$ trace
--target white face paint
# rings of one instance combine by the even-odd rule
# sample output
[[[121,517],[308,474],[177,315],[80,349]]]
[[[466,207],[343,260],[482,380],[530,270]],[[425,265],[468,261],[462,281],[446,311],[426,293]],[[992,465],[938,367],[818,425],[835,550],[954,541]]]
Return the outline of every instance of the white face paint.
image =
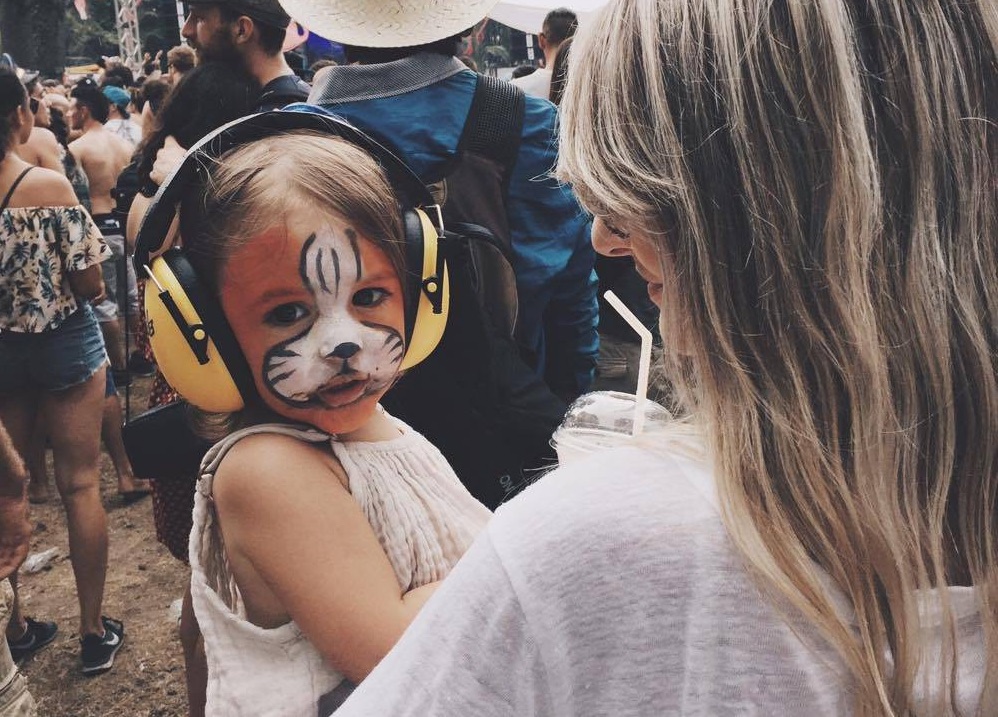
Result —
[[[357,232],[347,227],[340,230],[326,228],[309,236],[302,245],[299,263],[299,275],[303,285],[314,301],[311,307],[298,303],[283,304],[272,311],[277,320],[291,323],[304,317],[303,312],[314,311],[313,320],[302,333],[269,349],[264,356],[263,376],[265,385],[282,401],[294,407],[344,407],[384,390],[396,376],[404,354],[404,339],[396,328],[375,321],[378,307],[388,294],[378,281],[371,281],[371,272],[366,272]],[[387,258],[381,257],[384,264],[390,268]]]

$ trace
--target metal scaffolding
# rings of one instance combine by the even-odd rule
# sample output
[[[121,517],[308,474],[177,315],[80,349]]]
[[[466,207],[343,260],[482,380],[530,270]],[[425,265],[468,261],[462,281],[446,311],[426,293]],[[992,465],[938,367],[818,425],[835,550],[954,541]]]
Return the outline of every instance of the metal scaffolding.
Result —
[[[142,64],[143,56],[139,32],[138,7],[140,0],[114,0],[115,13],[119,42],[119,51],[122,62],[134,72],[138,73],[142,71]]]

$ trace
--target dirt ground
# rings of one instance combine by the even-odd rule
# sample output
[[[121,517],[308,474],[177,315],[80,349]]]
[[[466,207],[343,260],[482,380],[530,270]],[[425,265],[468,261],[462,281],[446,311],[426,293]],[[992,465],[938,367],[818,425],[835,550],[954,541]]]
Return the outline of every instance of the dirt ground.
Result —
[[[107,454],[102,456],[102,493],[109,524],[109,562],[103,613],[125,622],[126,640],[110,673],[87,679],[79,673],[78,610],[68,548],[65,514],[56,496],[46,504],[30,506],[34,527],[31,554],[58,547],[59,554],[48,567],[40,572],[21,576],[21,594],[26,615],[58,622],[59,631],[54,642],[21,665],[42,717],[180,717],[186,713],[183,658],[178,636],[176,614],[170,606],[183,596],[188,570],[155,540],[151,497],[126,506],[117,493],[116,478]],[[131,403],[133,415],[145,409],[150,379],[135,379]]]

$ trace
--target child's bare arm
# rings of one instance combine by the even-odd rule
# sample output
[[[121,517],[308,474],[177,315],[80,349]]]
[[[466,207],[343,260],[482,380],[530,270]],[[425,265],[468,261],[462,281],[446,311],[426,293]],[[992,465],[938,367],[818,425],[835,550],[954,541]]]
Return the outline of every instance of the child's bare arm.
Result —
[[[293,619],[327,662],[353,682],[360,682],[391,649],[433,590],[427,587],[402,595],[392,568],[364,514],[336,476],[342,473],[332,456],[318,448],[272,434],[245,439],[232,449],[217,471],[213,491],[227,552],[251,620],[268,628],[281,623],[285,615]]]

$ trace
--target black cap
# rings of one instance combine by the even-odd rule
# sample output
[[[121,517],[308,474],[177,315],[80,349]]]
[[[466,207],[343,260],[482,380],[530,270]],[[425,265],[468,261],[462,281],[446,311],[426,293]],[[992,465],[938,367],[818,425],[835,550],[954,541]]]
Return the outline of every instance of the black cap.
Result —
[[[286,29],[291,20],[290,16],[286,13],[277,0],[188,0],[188,5],[205,4],[216,5],[227,8],[232,11],[249,17],[261,23],[282,29]]]

